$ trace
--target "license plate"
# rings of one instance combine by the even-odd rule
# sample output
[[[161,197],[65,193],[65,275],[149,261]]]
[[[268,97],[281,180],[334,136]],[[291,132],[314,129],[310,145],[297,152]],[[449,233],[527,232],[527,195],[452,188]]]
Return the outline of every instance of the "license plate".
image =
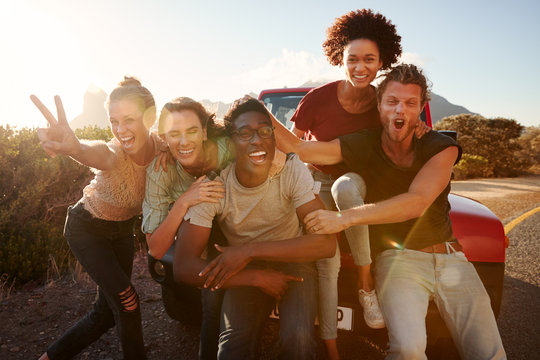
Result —
[[[353,320],[354,310],[350,308],[338,306],[337,314],[338,318],[338,323],[337,325],[338,329],[348,330],[349,331],[353,330]]]
[[[354,310],[350,308],[338,306],[337,313],[337,320],[338,318],[337,328],[342,330],[353,331],[353,320]],[[279,319],[279,314],[278,310],[277,303],[269,318]],[[316,319],[315,324],[318,325],[318,319]]]

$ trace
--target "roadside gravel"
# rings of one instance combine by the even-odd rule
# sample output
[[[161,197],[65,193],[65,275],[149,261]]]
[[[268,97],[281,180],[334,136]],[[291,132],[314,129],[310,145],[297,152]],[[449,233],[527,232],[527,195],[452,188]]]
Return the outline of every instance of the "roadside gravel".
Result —
[[[453,181],[451,185],[451,192],[456,194],[474,199],[481,202],[493,211],[505,224],[529,209],[540,206],[540,175],[515,178],[489,179],[481,179],[458,181]]]

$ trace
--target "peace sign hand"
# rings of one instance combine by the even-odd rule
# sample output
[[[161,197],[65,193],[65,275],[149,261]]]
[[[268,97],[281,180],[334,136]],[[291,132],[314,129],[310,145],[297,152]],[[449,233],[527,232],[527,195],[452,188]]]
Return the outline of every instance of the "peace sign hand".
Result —
[[[58,154],[74,156],[82,149],[79,141],[68,124],[62,102],[59,96],[55,96],[55,102],[58,116],[58,120],[54,117],[44,104],[34,95],[31,95],[30,98],[46,119],[50,125],[46,128],[37,128],[37,134],[42,147],[47,154],[53,158]]]

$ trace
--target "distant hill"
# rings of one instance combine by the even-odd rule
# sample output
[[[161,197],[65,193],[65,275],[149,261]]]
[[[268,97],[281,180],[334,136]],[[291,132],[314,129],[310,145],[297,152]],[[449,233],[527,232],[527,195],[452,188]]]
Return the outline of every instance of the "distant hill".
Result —
[[[451,103],[443,97],[437,94],[432,92],[431,95],[430,108],[433,125],[438,122],[443,118],[453,115],[462,114],[475,114],[462,106],[453,104]],[[324,84],[323,82],[317,82],[309,81],[297,87],[316,87],[320,86]]]
[[[96,125],[103,128],[109,127],[108,115],[104,105],[107,95],[102,89],[91,87],[85,93],[84,97],[83,112],[79,115],[69,122],[72,129],[82,128],[88,125]]]
[[[205,106],[207,110],[213,113],[215,113],[217,118],[223,118],[232,103],[226,103],[219,101],[215,102],[207,99],[200,100],[200,102],[203,106]],[[252,92],[248,94],[248,95],[252,97],[257,98],[258,96],[259,95]]]
[[[430,111],[431,111],[432,123],[434,124],[438,122],[443,118],[453,115],[462,114],[475,114],[462,106],[453,104],[449,102],[443,97],[437,94],[431,92]]]

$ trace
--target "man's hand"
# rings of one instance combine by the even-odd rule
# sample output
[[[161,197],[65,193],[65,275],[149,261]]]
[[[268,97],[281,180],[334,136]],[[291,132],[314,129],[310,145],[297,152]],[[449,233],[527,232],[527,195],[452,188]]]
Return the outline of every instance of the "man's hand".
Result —
[[[225,281],[239,272],[252,260],[247,246],[239,246],[223,247],[215,244],[216,249],[222,253],[208,264],[198,275],[202,277],[207,276],[204,286],[206,288],[210,287],[212,290],[219,289]]]
[[[338,233],[343,230],[347,228],[342,212],[331,211],[327,210],[317,210],[307,214],[304,219],[305,228],[307,232],[315,234],[331,234]]]
[[[288,282],[292,281],[303,282],[303,278],[285,274],[272,270],[260,270],[258,274],[255,279],[255,286],[268,295],[274,297],[278,302],[282,297],[288,288]]]

